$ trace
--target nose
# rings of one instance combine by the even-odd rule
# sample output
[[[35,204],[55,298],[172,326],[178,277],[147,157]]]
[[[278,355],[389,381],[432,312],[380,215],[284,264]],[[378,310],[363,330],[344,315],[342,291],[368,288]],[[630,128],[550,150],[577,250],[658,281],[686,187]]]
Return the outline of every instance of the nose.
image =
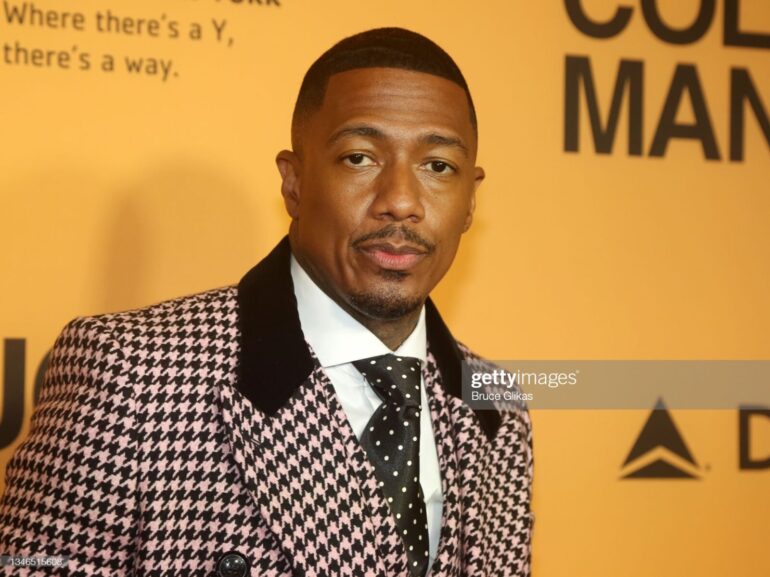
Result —
[[[392,162],[382,170],[375,181],[376,196],[371,206],[371,210],[374,217],[379,220],[420,222],[425,217],[423,202],[423,187],[414,169],[407,160]]]

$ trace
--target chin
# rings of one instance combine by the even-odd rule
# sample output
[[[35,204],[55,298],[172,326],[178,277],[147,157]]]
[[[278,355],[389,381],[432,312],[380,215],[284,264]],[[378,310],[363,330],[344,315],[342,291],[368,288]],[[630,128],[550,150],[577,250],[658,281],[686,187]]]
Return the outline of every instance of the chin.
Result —
[[[407,294],[399,290],[386,289],[385,290],[361,292],[350,295],[350,301],[353,307],[367,317],[380,320],[397,320],[417,311],[424,303],[425,297],[412,294]]]

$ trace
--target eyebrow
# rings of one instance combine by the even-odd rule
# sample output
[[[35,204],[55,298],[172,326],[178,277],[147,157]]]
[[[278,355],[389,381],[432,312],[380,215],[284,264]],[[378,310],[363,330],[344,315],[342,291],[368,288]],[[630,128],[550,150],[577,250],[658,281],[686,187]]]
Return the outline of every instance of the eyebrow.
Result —
[[[464,156],[468,157],[468,150],[460,138],[456,137],[449,137],[435,133],[431,133],[424,136],[420,139],[422,143],[426,144],[442,146],[455,147],[460,149]]]
[[[332,135],[327,142],[329,146],[346,137],[355,136],[360,136],[372,138],[378,140],[385,140],[386,134],[379,129],[369,125],[360,125],[343,128]],[[464,156],[468,157],[468,149],[460,138],[452,136],[447,136],[436,133],[429,133],[420,137],[421,144],[444,146],[457,148],[462,152]]]
[[[381,140],[385,139],[385,134],[380,130],[374,127],[366,125],[359,126],[354,126],[341,129],[332,135],[329,139],[327,144],[332,145],[343,138],[351,136],[363,136]]]

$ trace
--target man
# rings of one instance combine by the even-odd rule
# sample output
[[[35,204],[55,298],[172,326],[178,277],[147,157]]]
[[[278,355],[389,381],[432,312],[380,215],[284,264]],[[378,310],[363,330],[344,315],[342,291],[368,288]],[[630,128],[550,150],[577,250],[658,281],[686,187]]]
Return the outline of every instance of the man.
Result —
[[[72,575],[311,576],[479,576],[528,575],[532,518],[529,507],[532,470],[530,419],[525,411],[474,411],[461,401],[460,362],[482,367],[484,363],[453,339],[428,296],[450,266],[462,235],[470,226],[483,170],[475,165],[477,142],[476,118],[468,87],[453,60],[429,39],[402,29],[376,29],[345,39],[321,56],[306,74],[294,112],[291,150],[277,154],[284,201],[291,219],[290,234],[235,287],[220,289],[129,312],[74,320],[59,336],[29,436],[9,463],[0,519],[0,555],[69,557],[66,569],[32,568],[21,570]]]

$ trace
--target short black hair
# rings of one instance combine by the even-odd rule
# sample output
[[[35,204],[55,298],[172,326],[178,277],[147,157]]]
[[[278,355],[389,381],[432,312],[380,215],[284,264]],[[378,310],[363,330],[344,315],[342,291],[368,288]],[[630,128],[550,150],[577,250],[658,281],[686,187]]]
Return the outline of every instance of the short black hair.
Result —
[[[292,121],[292,145],[297,152],[299,145],[299,135],[304,119],[322,106],[329,79],[332,75],[354,69],[379,67],[396,68],[427,73],[447,79],[461,87],[466,92],[473,129],[477,134],[477,119],[473,102],[468,86],[459,68],[452,58],[437,44],[421,34],[402,28],[388,27],[368,30],[343,39],[322,54],[309,68],[303,80],[295,106]]]

